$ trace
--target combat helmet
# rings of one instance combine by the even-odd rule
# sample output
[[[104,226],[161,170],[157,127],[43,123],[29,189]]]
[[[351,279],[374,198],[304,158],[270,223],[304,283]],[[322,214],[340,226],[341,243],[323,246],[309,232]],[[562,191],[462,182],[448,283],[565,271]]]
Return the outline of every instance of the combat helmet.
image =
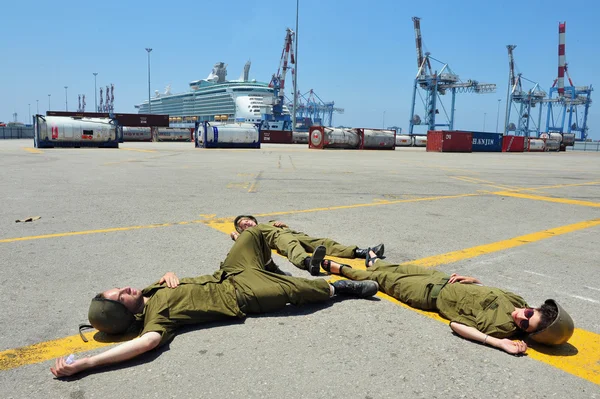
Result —
[[[238,233],[242,233],[243,230],[239,227],[238,222],[242,219],[244,218],[249,219],[253,221],[257,224],[258,224],[258,222],[256,218],[251,215],[238,215],[234,220],[234,224],[235,228]]]
[[[574,322],[568,313],[553,299],[547,299],[544,304],[555,306],[558,312],[554,321],[547,327],[539,331],[537,331],[529,335],[530,338],[539,343],[550,345],[559,345],[567,342],[574,332]]]
[[[117,334],[124,333],[131,325],[135,320],[134,314],[130,311],[121,303],[117,301],[104,298],[99,295],[93,298],[91,302],[88,314],[88,318],[91,325],[99,331],[111,334]]]

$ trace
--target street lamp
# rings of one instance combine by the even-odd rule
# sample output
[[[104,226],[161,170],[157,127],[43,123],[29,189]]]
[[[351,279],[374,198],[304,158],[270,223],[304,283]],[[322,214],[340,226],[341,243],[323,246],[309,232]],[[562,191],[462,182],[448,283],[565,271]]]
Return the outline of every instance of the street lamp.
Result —
[[[486,118],[487,113],[484,113],[483,124],[483,132],[485,132],[485,128]]]
[[[298,24],[299,4],[299,0],[297,0],[296,18],[295,35],[295,50],[294,48],[295,56],[295,63],[293,81],[293,86],[294,94],[293,101],[292,124],[292,133],[296,127],[297,102],[297,86],[298,64]]]
[[[150,86],[150,53],[152,50],[152,48],[145,48],[148,54],[148,112],[150,115],[151,111],[151,105]]]
[[[51,94],[48,94],[48,105],[49,103],[48,107],[48,111],[50,111],[51,108],[50,101]]]
[[[68,111],[67,94],[67,92],[68,86],[64,86],[65,90],[65,111],[69,112]]]
[[[28,104],[29,110],[29,115],[28,113],[29,116],[27,117],[31,117],[31,104],[30,103]]]
[[[498,99],[498,103],[497,116],[496,133],[498,133],[499,121],[499,112],[501,101],[501,99]]]
[[[383,129],[385,129],[385,118],[386,110],[384,110],[383,113],[382,128]]]
[[[97,91],[96,78],[98,74],[99,73],[95,72],[93,73],[94,77],[94,81],[95,87],[94,91],[95,97],[95,112],[98,112],[97,101]]]
[[[36,99],[36,114],[39,114],[39,101],[40,100]]]

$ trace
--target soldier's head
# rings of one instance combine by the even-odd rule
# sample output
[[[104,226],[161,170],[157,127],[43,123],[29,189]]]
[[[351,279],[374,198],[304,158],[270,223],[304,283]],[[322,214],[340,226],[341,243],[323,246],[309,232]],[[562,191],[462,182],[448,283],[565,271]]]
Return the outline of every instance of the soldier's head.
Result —
[[[258,223],[256,218],[250,215],[240,215],[235,218],[234,223],[235,228],[238,233],[240,233],[250,227],[256,226]]]
[[[134,314],[139,313],[143,310],[144,303],[141,291],[128,287],[122,288],[113,288],[97,295],[92,299],[88,314],[88,318],[91,325],[99,331],[111,334],[118,334],[126,332],[134,322],[135,318]]]
[[[574,324],[568,313],[554,300],[548,299],[540,308],[520,308],[513,311],[512,316],[517,326],[524,331],[530,334],[529,337],[537,342],[549,345],[559,345],[565,343],[572,336],[574,329]]]

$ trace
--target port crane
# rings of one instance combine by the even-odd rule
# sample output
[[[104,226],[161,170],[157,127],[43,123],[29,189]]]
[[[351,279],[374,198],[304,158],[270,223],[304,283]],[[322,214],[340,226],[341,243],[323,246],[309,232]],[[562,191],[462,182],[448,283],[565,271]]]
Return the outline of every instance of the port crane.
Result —
[[[284,113],[285,98],[284,94],[285,84],[285,80],[288,69],[291,69],[292,75],[295,73],[294,68],[288,64],[295,65],[295,57],[293,48],[293,44],[295,39],[295,33],[289,28],[287,28],[282,52],[278,69],[276,73],[272,75],[269,87],[272,87],[274,91],[274,96],[272,100],[272,104],[266,104],[272,106],[272,113],[263,115],[263,121],[283,121],[284,123],[283,130],[291,130],[291,118],[289,113]]]
[[[429,131],[443,126],[449,130],[454,130],[455,97],[457,93],[475,93],[479,94],[496,92],[496,84],[483,83],[473,80],[461,81],[458,75],[453,72],[448,64],[438,60],[431,56],[430,52],[423,53],[420,21],[420,17],[413,17],[415,35],[418,71],[414,82],[411,111],[409,126],[409,134],[414,134],[415,126],[425,125]],[[417,92],[424,106],[424,120],[415,112]],[[441,99],[448,91],[451,95],[451,106],[448,113]],[[436,116],[439,112],[440,107],[446,117],[447,123],[436,123]],[[432,60],[442,65],[439,71],[432,69]]]
[[[325,102],[313,91],[315,90],[311,89],[302,95],[299,91],[296,97],[300,100],[297,106],[297,114],[296,116],[297,120],[304,120],[308,118],[315,123],[329,127],[333,126],[333,113],[335,112],[340,114],[344,114],[344,108],[335,107],[335,101]],[[289,102],[288,107],[292,106],[291,102]]]
[[[549,98],[546,119],[546,128],[548,133],[554,132],[563,133],[575,133],[577,138],[581,140],[586,140],[588,134],[587,119],[590,106],[592,102],[591,97],[592,85],[586,86],[575,86],[569,74],[565,54],[566,46],[565,42],[566,28],[566,22],[561,22],[559,26],[558,67],[558,75],[549,91]],[[569,86],[564,86],[564,79],[565,73],[569,82]],[[565,131],[565,124],[568,114],[568,120]]]
[[[540,133],[543,103],[548,102],[547,93],[541,89],[539,84],[526,78],[520,73],[515,73],[514,50],[517,46],[515,45],[507,45],[509,64],[509,78],[507,94],[504,135],[508,134],[508,132],[514,132],[514,134],[529,137],[538,137]],[[517,112],[517,124],[510,122],[512,110]],[[538,112],[537,119],[532,113],[532,108],[538,107]],[[533,86],[528,89],[523,89],[524,81]]]

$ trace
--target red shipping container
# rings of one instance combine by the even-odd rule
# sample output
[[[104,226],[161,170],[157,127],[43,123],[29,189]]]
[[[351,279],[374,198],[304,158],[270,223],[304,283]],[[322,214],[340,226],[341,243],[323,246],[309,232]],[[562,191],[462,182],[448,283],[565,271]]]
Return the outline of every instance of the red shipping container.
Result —
[[[292,131],[274,130],[260,130],[260,142],[263,143],[293,144],[293,140]]]
[[[472,135],[470,132],[452,131],[428,131],[427,138],[427,145],[426,150],[429,152],[472,152]]]
[[[521,152],[525,151],[525,136],[505,135],[503,138],[502,152]]]

